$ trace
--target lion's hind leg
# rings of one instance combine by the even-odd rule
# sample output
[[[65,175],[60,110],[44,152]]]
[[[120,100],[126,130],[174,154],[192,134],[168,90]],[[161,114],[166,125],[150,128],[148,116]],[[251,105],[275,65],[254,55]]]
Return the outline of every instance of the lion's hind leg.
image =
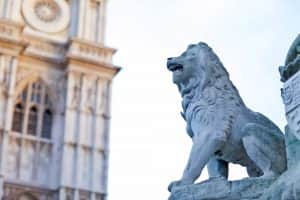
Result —
[[[253,163],[252,164],[252,165],[246,167],[248,175],[250,176],[248,177],[259,177],[263,175],[263,171],[259,168]]]
[[[267,155],[263,152],[265,152],[265,149],[263,149],[262,150],[261,145],[264,145],[258,141],[255,137],[255,136],[250,135],[243,138],[243,144],[247,153],[249,157],[262,172],[263,170],[263,176],[267,176],[268,177],[272,176],[273,178],[275,175],[275,174],[271,169],[271,162]],[[252,175],[254,175],[252,169],[254,169],[254,166],[250,171],[250,167],[248,167],[249,171]]]
[[[228,179],[228,162],[218,159],[214,157],[212,157],[209,161],[207,165],[208,172],[209,176],[209,178],[223,178]]]
[[[280,141],[275,137],[274,137],[270,130],[258,124],[248,123],[244,129],[244,136],[242,139],[243,144],[246,152],[249,157],[253,162],[256,166],[252,166],[252,171],[257,166],[263,173],[263,177],[275,177],[282,173],[286,167],[285,159],[285,155],[281,155],[280,151],[281,149]],[[250,170],[251,165],[248,169]]]

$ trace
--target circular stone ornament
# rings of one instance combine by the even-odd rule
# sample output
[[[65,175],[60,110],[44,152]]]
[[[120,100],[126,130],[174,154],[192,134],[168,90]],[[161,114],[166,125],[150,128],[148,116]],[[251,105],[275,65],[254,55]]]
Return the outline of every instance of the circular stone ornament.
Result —
[[[67,28],[70,20],[70,13],[68,4],[63,0],[23,0],[22,12],[27,23],[33,28],[42,32],[51,33],[55,33],[60,32]]]

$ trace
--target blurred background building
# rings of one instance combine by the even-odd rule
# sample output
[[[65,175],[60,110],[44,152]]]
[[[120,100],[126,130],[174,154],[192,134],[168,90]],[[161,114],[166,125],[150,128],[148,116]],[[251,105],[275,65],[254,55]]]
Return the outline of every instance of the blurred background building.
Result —
[[[112,57],[116,50],[104,45],[105,32],[106,0],[0,0],[0,198],[12,200],[48,200],[52,199],[67,200],[106,200],[107,190],[108,149],[110,113],[110,99],[112,79],[120,69],[112,64]]]

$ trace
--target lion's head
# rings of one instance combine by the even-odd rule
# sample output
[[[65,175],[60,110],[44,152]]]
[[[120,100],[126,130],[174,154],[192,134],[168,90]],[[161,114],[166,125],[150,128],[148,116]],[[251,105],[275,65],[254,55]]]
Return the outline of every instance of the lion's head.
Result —
[[[220,61],[218,57],[213,51],[206,43],[200,42],[201,43],[189,45],[186,51],[177,57],[168,58],[167,65],[168,70],[172,71],[173,77],[173,81],[178,87],[182,95],[183,95],[187,92],[192,88],[199,86],[201,91],[208,85],[216,84],[216,80],[222,77],[228,78],[228,74]]]

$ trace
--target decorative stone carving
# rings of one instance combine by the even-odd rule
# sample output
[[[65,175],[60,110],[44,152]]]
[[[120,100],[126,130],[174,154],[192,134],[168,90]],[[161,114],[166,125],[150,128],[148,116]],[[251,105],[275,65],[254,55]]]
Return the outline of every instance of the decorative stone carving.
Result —
[[[67,28],[70,20],[70,14],[68,4],[63,0],[24,0],[23,2],[22,11],[26,21],[30,24],[31,27],[37,30],[48,33],[56,33],[62,31]]]
[[[81,94],[81,82],[80,77],[76,76],[74,76],[74,83],[72,87],[73,87],[72,92],[71,108],[72,107],[78,107],[80,102]]]
[[[170,184],[169,189],[172,193],[176,190],[176,187],[193,184],[200,174],[206,164],[209,172],[210,180],[221,177],[227,180],[228,172],[228,163],[233,163],[245,166],[250,177],[257,177],[261,181],[275,178],[285,171],[287,166],[284,136],[278,127],[266,117],[259,113],[254,112],[247,108],[234,85],[232,83],[226,70],[218,57],[208,45],[204,43],[198,43],[200,44],[190,45],[187,49],[181,56],[168,59],[167,67],[173,73],[173,82],[177,85],[182,97],[183,116],[187,124],[187,132],[193,141],[193,145],[188,162],[181,179]],[[214,192],[213,186],[206,192],[209,193]],[[242,185],[247,183],[241,182]],[[183,198],[175,198],[178,199],[187,199]]]
[[[78,199],[86,200],[90,199],[90,193],[87,191],[79,191],[79,194],[80,198]]]
[[[21,44],[23,43],[21,43],[22,37],[21,39],[22,26],[19,24],[15,23],[11,21],[9,21],[9,24],[7,21],[3,20],[0,19],[0,40],[3,39],[6,41],[9,40],[9,41],[18,42]]]
[[[34,10],[36,15],[37,15],[40,20],[47,22],[51,22],[55,20],[60,16],[61,12],[60,8],[56,2],[51,0],[44,0],[37,2],[34,6]]]
[[[0,68],[0,89],[2,94],[7,94],[9,83],[10,73],[9,69],[11,68],[10,63],[11,65],[10,59],[12,59],[8,57],[3,55],[0,55],[0,63],[1,61]]]
[[[37,73],[32,70],[26,69],[28,68],[19,67],[16,75],[16,85],[19,85],[22,80],[27,79],[27,78],[35,75],[37,74],[39,73]]]
[[[261,200],[296,200],[300,199],[300,157],[300,93],[299,95],[300,89],[300,61],[299,57],[300,49],[300,35],[299,34],[291,46],[286,59],[285,66],[279,68],[281,79],[284,83],[282,91],[282,95],[283,101],[285,105],[286,116],[288,123],[286,127],[285,134],[285,139],[288,162],[288,170],[277,179],[268,189],[260,199]]]
[[[283,89],[281,90],[282,96],[283,101],[285,105],[286,116],[288,121],[288,126],[292,133],[296,136],[299,141],[300,139],[300,106],[299,108],[300,102],[300,47],[300,33],[291,46],[287,55],[286,61],[284,67],[278,67],[281,75],[281,80],[284,81]]]
[[[282,90],[282,95],[283,101],[285,105],[286,116],[289,124],[289,126],[297,138],[300,139],[300,117],[299,112],[300,112],[299,108],[300,102],[300,72],[298,72],[295,74],[289,79],[284,83],[284,86]],[[299,62],[299,66],[300,68],[300,64]]]
[[[286,81],[295,74],[299,71],[300,67],[300,33],[296,39],[295,39],[288,52],[285,63],[285,66],[281,66],[280,65],[279,70],[281,77],[281,81],[284,82]]]
[[[85,104],[87,107],[88,108],[93,109],[91,110],[95,111],[95,106],[96,94],[97,90],[96,92],[96,87],[97,81],[93,78],[92,77],[88,78],[90,81],[88,83],[86,99]]]
[[[9,183],[5,183],[4,186],[5,190],[4,195],[4,199],[15,200],[19,200],[20,198],[24,199],[36,200],[36,199],[40,200],[53,199],[57,199],[57,196],[55,195],[55,191],[42,188],[34,187],[30,186],[26,186],[19,184]]]
[[[58,113],[63,113],[65,109],[66,101],[66,95],[65,95],[67,90],[66,89],[66,82],[67,82],[64,77],[64,76],[57,78],[55,83],[53,83],[54,85],[55,91],[57,95],[57,103],[58,101],[57,109]]]
[[[68,57],[73,58],[81,59],[85,60],[89,60],[95,63],[101,63],[110,66],[113,54],[117,51],[116,50],[112,48],[105,47],[99,44],[95,44],[82,41],[75,39],[73,39],[70,45],[68,53]]]
[[[293,92],[292,88],[288,86],[288,87],[285,88],[281,90],[282,97],[284,102],[284,104],[289,105],[292,103],[293,99]]]
[[[56,45],[48,42],[43,42],[36,40],[27,38],[27,39],[24,40],[28,43],[28,45],[25,49],[24,54],[37,57],[41,59],[55,61],[53,62],[59,63],[63,63],[65,60],[65,55],[66,51],[64,46],[60,45]]]
[[[120,69],[112,64],[112,56],[115,50],[104,45],[103,37],[105,30],[106,2],[101,0],[101,4],[90,5],[90,0],[0,0],[5,12],[6,17],[0,21],[0,54],[4,57],[13,58],[13,60],[8,59],[0,60],[0,107],[1,111],[0,115],[2,131],[0,140],[1,154],[0,199],[16,200],[21,197],[27,199],[34,196],[37,200],[56,199],[67,200],[79,199],[81,190],[89,192],[88,199],[104,199],[107,180],[103,181],[99,174],[107,174],[107,169],[102,164],[102,157],[95,156],[99,150],[108,145],[100,137],[103,132],[108,135],[109,121],[102,119],[100,114],[86,114],[84,106],[98,106],[94,100],[98,87],[86,84],[90,79],[85,77],[90,75],[94,78],[101,76],[111,81]],[[74,41],[73,37],[77,37],[76,55],[67,56],[66,51],[73,53],[70,49]],[[28,122],[32,122],[35,121],[36,134],[28,134]],[[22,121],[24,123],[14,123],[23,125],[22,132],[13,128],[9,129],[14,122]],[[38,118],[34,119],[28,116],[32,107],[37,108]],[[73,76],[68,75],[74,71],[79,81],[74,87]],[[83,148],[91,152],[88,158],[80,153]],[[91,133],[87,139],[83,138],[85,131]],[[69,28],[70,18],[70,12],[72,12],[72,27]],[[37,80],[42,81],[46,85],[34,84]],[[37,107],[38,102],[46,102],[42,107]],[[72,99],[76,107],[70,109]],[[95,98],[101,102],[101,94]],[[6,88],[8,80],[10,88]],[[5,95],[1,94],[2,87]],[[17,119],[16,111],[20,114]],[[83,80],[79,77],[83,75]]]
[[[99,80],[100,84],[98,85],[100,88],[99,93],[100,97],[98,102],[97,103],[98,105],[97,112],[103,115],[104,118],[109,118],[109,115],[108,117],[106,111],[107,111],[106,107],[107,109],[108,95],[108,80],[102,79]]]

